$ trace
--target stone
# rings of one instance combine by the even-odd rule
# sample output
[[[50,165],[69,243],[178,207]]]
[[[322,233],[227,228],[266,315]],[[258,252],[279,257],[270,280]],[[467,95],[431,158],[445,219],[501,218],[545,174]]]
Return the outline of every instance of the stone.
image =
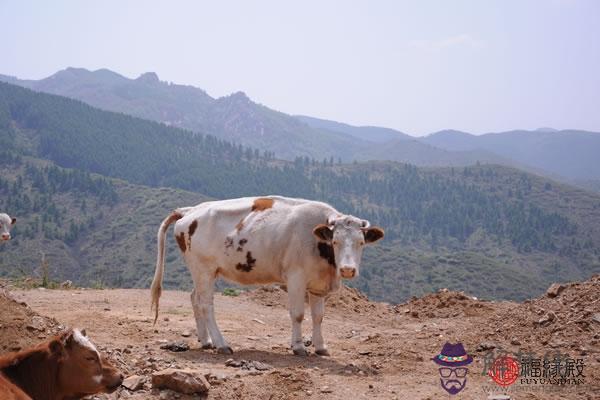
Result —
[[[68,289],[72,287],[73,285],[72,281],[70,280],[66,280],[60,284],[61,288],[66,289]]]
[[[143,388],[145,382],[145,378],[137,375],[132,375],[124,380],[122,384],[124,387],[131,391],[135,391],[139,390]]]
[[[31,322],[25,327],[28,329],[33,330],[44,331],[46,326],[45,322],[43,318],[39,316],[33,316]]]
[[[174,352],[181,352],[189,350],[190,348],[188,344],[183,342],[170,342],[160,346],[160,348]]]
[[[553,298],[557,297],[565,288],[565,286],[561,284],[557,283],[554,283],[547,289],[546,294],[548,297]]]
[[[556,317],[556,315],[552,312],[548,312],[545,316],[538,320],[538,324],[541,325],[548,325],[554,321]]]
[[[594,313],[592,317],[592,321],[597,322],[595,323],[600,323],[600,313]]]
[[[497,347],[496,344],[489,342],[482,342],[476,347],[476,351],[479,352],[496,349],[495,348]]]
[[[191,336],[191,332],[188,330],[186,330],[182,332],[181,335],[183,337],[189,337]]]
[[[202,372],[198,370],[186,369],[177,369],[169,368],[152,374],[152,384],[154,388],[161,389],[169,389],[177,392],[186,394],[205,393],[210,389],[210,384],[207,380]]]

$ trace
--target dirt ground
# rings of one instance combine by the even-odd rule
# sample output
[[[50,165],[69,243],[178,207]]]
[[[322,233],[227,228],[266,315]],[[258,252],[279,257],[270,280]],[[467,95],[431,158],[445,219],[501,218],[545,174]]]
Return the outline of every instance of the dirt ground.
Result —
[[[127,376],[135,374],[148,378],[143,388],[133,392],[123,388],[113,394],[91,397],[98,399],[181,399],[200,398],[152,389],[149,378],[152,372],[170,367],[199,369],[210,375],[211,386],[207,399],[279,399],[300,398],[323,399],[487,399],[490,393],[503,393],[503,388],[483,373],[486,353],[503,349],[510,352],[533,352],[538,358],[548,351],[559,351],[584,360],[585,384],[568,386],[524,384],[518,381],[505,390],[514,399],[600,399],[600,277],[596,276],[589,281],[567,285],[556,298],[546,297],[523,303],[479,301],[463,293],[442,291],[395,306],[372,302],[355,290],[346,288],[327,300],[324,335],[331,353],[331,357],[297,357],[292,355],[289,346],[291,324],[285,305],[286,293],[277,288],[265,288],[243,293],[236,297],[215,295],[216,321],[235,352],[233,356],[217,354],[214,350],[202,350],[196,341],[194,320],[188,293],[179,291],[163,292],[158,324],[152,325],[149,290],[115,289],[24,290],[8,287],[10,294],[0,292],[0,353],[15,350],[44,339],[66,326],[85,328],[90,337]],[[468,382],[459,394],[451,396],[441,389],[437,366],[431,361],[445,342],[462,342],[474,361],[469,367]],[[229,358],[266,363],[271,368],[264,371],[224,365]],[[191,349],[183,352],[170,352],[159,347],[171,341],[186,342]],[[307,306],[303,328],[306,340],[310,339],[310,313]]]

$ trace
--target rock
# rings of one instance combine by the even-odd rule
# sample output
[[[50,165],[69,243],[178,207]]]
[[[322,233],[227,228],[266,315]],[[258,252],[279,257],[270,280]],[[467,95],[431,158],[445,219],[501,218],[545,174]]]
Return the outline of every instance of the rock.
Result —
[[[61,288],[66,289],[68,289],[72,287],[73,285],[72,281],[70,280],[66,280],[60,284]]]
[[[496,344],[489,342],[482,342],[476,347],[476,351],[479,352],[496,349],[495,348],[497,347]]]
[[[361,350],[363,351],[359,351],[358,354],[361,355],[367,355],[371,354],[371,351],[365,350]]]
[[[177,392],[186,394],[205,393],[210,389],[210,385],[203,373],[198,370],[186,369],[177,369],[169,368],[152,374],[152,384],[154,388],[161,389],[170,389]]]
[[[565,286],[561,284],[555,283],[554,283],[547,289],[546,294],[548,297],[553,298],[558,296],[565,288]]]
[[[143,388],[145,382],[145,378],[137,375],[132,375],[124,380],[122,384],[124,387],[131,391],[135,391],[139,390]]]
[[[182,332],[181,335],[183,337],[189,337],[191,336],[191,332],[188,330],[186,330]]]
[[[253,318],[252,321],[255,322],[256,322],[262,325],[265,325],[265,322],[257,318]]]
[[[510,343],[513,345],[521,345],[521,343],[517,338],[513,338]]]
[[[181,352],[186,351],[190,348],[188,344],[183,342],[170,342],[160,346],[160,348],[174,352]]]
[[[324,386],[320,389],[321,393],[331,393],[334,391],[328,386]]]
[[[33,330],[44,331],[46,326],[46,324],[43,318],[39,316],[33,316],[31,322],[25,327],[28,329]]]
[[[548,325],[554,321],[556,317],[556,315],[552,312],[550,311],[543,317],[539,320],[538,319],[538,324],[541,325]]]
[[[272,366],[266,363],[261,362],[257,361],[252,361],[251,364],[251,366],[255,369],[259,371],[264,371],[269,370],[273,368]]]
[[[600,323],[600,313],[595,313],[594,315],[593,313],[592,320],[593,322]]]
[[[237,368],[242,368],[243,370],[258,371],[264,371],[272,369],[274,367],[269,364],[258,361],[236,360],[232,359],[228,359],[225,363],[226,366]]]
[[[229,366],[231,367],[238,368],[242,366],[242,362],[245,362],[245,360],[239,360],[229,359],[225,361],[225,366]]]

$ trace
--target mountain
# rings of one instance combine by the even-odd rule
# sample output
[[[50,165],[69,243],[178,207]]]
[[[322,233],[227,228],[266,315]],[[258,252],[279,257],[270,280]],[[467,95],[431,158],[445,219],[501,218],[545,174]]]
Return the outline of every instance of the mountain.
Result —
[[[454,168],[422,168],[394,162],[373,162],[341,164],[299,158],[292,162],[277,160],[264,153],[215,138],[116,113],[99,110],[72,99],[35,92],[9,84],[0,84],[0,209],[19,218],[13,241],[0,247],[0,275],[25,275],[38,267],[42,250],[56,277],[87,283],[99,282],[110,286],[145,286],[151,279],[157,223],[175,206],[193,205],[208,198],[225,198],[263,194],[279,194],[327,201],[343,212],[360,216],[386,228],[386,239],[379,245],[366,249],[360,278],[351,283],[378,299],[395,302],[444,287],[468,291],[481,298],[522,299],[542,293],[551,282],[584,279],[600,271],[600,196],[509,167],[490,165]],[[176,270],[169,287],[182,287],[190,283],[174,243],[170,240],[169,261]]]
[[[443,165],[470,165],[476,162],[501,162],[499,157],[474,151],[467,155],[460,153],[451,155],[430,145],[423,145],[410,136],[391,129],[374,127],[355,127],[345,124],[308,117],[294,117],[253,102],[244,92],[238,92],[215,99],[202,90],[194,87],[162,82],[155,73],[146,73],[134,80],[105,69],[91,71],[80,68],[68,68],[42,80],[24,80],[0,75],[0,80],[39,91],[73,98],[102,109],[126,114],[197,132],[210,134],[216,137],[276,154],[280,158],[288,160],[303,157],[320,160],[332,158],[346,161],[376,159],[403,161],[425,166],[440,165],[440,153],[444,153],[443,159],[451,159],[451,163]],[[382,144],[390,141],[389,151]]]
[[[596,180],[600,179],[600,133],[575,130],[566,130],[558,131],[545,128],[532,131],[518,130],[507,132],[486,134],[477,136],[462,132],[454,131],[441,131],[423,138],[422,142],[451,151],[472,151],[485,150],[516,161],[560,177],[575,181]]]
[[[343,133],[365,141],[377,143],[382,143],[404,139],[405,140],[415,140],[412,136],[406,134],[389,128],[376,127],[372,126],[354,126],[334,121],[299,115],[294,116],[301,121],[314,128],[330,131]]]
[[[215,100],[202,89],[160,81],[157,75],[151,72],[143,74],[136,79],[130,79],[106,69],[91,71],[80,68],[68,68],[42,80],[24,80],[0,75],[0,80],[39,91],[73,98],[105,110],[119,112],[196,132],[211,134],[222,139],[276,153],[280,158],[291,159],[300,155],[321,159],[332,156],[348,158],[361,143],[351,136],[312,128],[297,119],[254,102],[242,91]]]

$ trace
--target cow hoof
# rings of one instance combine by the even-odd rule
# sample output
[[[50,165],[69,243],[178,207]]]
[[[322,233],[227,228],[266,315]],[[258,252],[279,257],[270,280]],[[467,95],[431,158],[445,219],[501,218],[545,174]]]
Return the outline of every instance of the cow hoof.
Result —
[[[299,348],[297,349],[293,349],[293,354],[297,356],[307,356],[308,354],[307,350],[303,348]]]
[[[233,354],[233,351],[231,347],[227,346],[223,347],[221,347],[217,349],[217,353],[220,354],[225,354],[229,355]]]
[[[316,350],[315,353],[316,354],[320,356],[330,356],[330,354],[328,350],[326,349],[318,349],[320,350]]]
[[[208,344],[203,344],[201,347],[201,349],[213,349],[216,347],[211,343],[206,343]]]

